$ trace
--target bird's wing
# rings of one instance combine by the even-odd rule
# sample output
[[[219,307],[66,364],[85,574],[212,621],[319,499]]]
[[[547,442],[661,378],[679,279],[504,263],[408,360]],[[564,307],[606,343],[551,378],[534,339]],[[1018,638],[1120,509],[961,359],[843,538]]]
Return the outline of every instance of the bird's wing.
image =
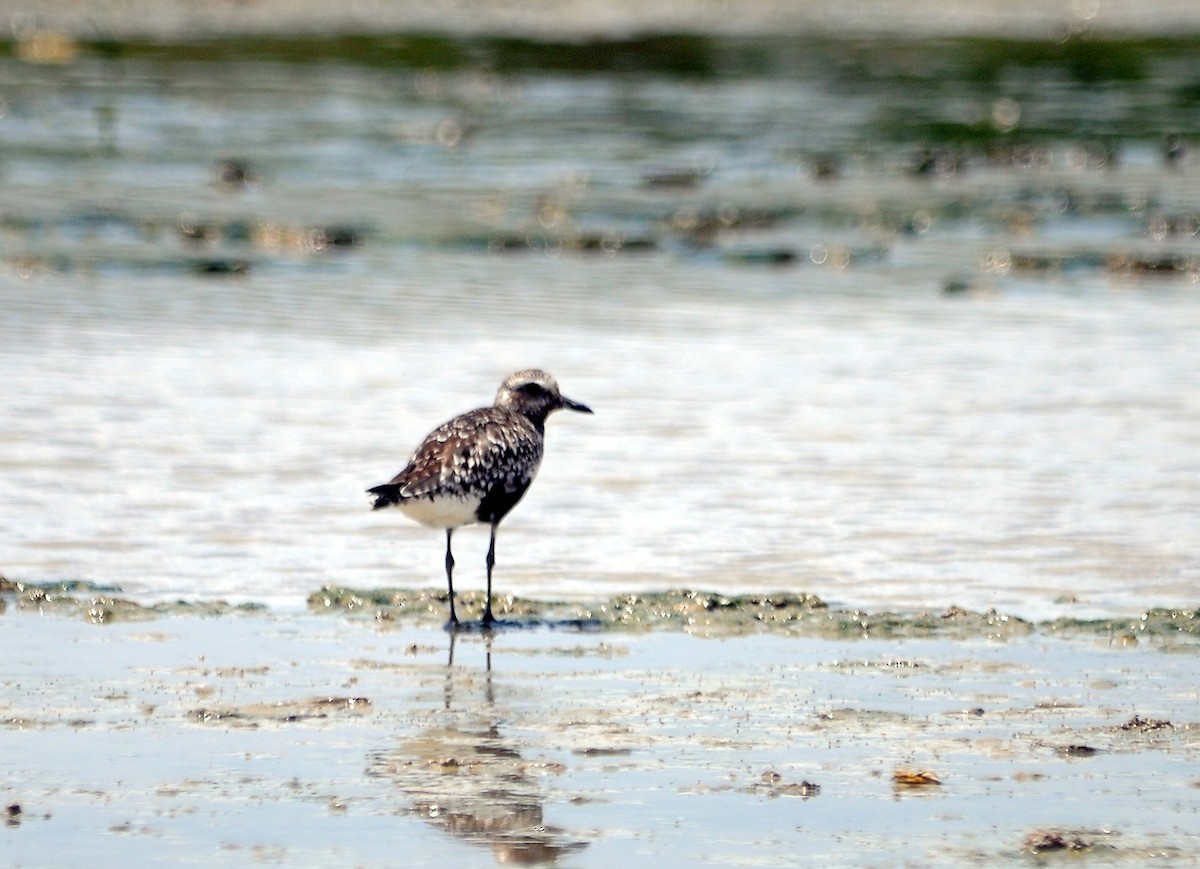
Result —
[[[390,482],[400,487],[399,494],[404,499],[426,496],[439,492],[472,488],[467,481],[479,481],[478,488],[487,488],[500,481],[510,490],[527,486],[541,458],[542,447],[540,435],[525,419],[493,408],[482,408],[454,418],[430,433],[414,453],[407,466]]]

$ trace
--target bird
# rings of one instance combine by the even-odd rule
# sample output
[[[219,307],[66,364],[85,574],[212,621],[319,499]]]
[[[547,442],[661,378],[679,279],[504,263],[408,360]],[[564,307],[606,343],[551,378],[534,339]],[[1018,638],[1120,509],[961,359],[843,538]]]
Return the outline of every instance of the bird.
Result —
[[[445,566],[449,600],[448,630],[458,629],[453,578],[452,535],[458,527],[479,523],[490,524],[490,541],[486,559],[487,593],[481,624],[489,628],[497,622],[492,610],[492,584],[497,530],[501,521],[522,499],[536,475],[543,457],[546,418],[553,412],[564,409],[592,415],[590,407],[562,395],[555,379],[541,369],[524,369],[509,375],[498,388],[493,405],[472,410],[450,419],[429,433],[415,450],[405,467],[388,482],[366,490],[375,497],[373,511],[396,506],[405,516],[425,526],[446,531]]]

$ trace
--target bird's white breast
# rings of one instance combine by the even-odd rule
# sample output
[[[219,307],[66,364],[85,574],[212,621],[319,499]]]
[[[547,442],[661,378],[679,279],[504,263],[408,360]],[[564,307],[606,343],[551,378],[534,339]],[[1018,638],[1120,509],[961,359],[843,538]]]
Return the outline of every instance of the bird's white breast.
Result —
[[[409,518],[427,527],[446,529],[476,523],[476,513],[483,497],[478,494],[461,496],[441,495],[433,498],[419,497],[404,501],[397,506]]]

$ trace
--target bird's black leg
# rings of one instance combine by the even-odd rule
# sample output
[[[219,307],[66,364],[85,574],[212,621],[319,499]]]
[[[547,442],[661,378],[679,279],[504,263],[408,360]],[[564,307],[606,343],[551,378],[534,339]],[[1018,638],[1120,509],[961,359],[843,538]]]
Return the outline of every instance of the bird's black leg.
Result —
[[[495,542],[498,523],[492,523],[489,547],[486,560],[487,578],[486,605],[482,619],[482,625],[493,625],[496,621],[492,609],[492,576],[495,559]]]
[[[455,562],[451,550],[451,541],[453,529],[447,529],[446,533],[447,547],[445,561],[448,588],[450,616],[446,626],[449,629],[457,628],[458,620],[455,609],[455,596],[453,586],[452,573]]]

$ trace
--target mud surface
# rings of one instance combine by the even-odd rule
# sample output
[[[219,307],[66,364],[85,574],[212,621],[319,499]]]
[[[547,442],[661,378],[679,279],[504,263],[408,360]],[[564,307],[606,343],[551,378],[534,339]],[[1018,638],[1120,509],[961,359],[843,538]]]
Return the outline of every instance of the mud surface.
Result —
[[[1034,623],[949,609],[936,617],[838,613],[805,596],[737,599],[683,592],[586,605],[511,601],[501,631],[445,633],[435,593],[321,591],[313,594],[313,613],[285,615],[250,607],[118,604],[119,590],[8,585],[0,618],[0,761],[8,772],[0,793],[5,812],[0,845],[11,865],[233,864],[475,866],[512,863],[587,867],[626,864],[794,865],[796,853],[849,865],[1015,865],[1083,853],[1092,865],[1190,865],[1200,844],[1200,698],[1194,613],[1151,613],[1118,623]],[[93,594],[116,616],[95,622]]]

